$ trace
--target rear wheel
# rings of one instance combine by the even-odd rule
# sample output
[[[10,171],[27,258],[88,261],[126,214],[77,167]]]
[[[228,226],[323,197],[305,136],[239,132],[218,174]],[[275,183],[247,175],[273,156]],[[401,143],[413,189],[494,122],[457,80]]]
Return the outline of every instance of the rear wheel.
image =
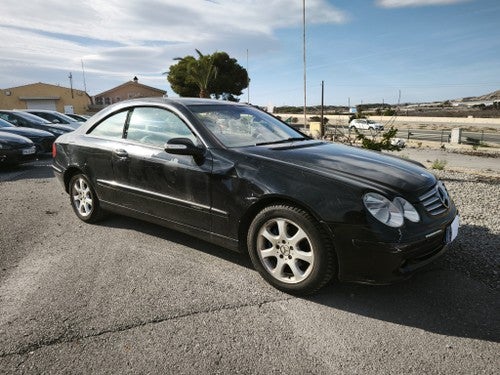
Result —
[[[257,215],[250,226],[247,241],[249,252],[253,265],[265,280],[278,289],[288,293],[304,295],[314,293],[331,280],[336,271],[335,255],[331,241],[316,220],[304,210],[289,205],[278,205],[265,208]]]
[[[88,177],[83,174],[77,174],[71,178],[69,193],[72,207],[76,215],[82,220],[90,223],[95,222],[101,218],[103,213],[100,207],[99,201],[94,189],[89,181]]]

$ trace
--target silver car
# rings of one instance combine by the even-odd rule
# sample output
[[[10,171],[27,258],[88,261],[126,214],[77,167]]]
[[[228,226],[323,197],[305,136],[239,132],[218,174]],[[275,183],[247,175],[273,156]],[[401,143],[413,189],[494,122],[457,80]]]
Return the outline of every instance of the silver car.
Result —
[[[349,129],[351,129],[355,128],[359,130],[374,130],[379,131],[384,130],[384,126],[383,125],[372,120],[364,119],[352,119],[349,125]]]

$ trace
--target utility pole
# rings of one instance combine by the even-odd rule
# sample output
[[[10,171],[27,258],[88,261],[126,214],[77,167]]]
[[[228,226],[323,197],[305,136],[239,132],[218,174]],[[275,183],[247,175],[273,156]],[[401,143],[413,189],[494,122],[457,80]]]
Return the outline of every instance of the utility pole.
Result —
[[[74,98],[73,90],[72,73],[70,72],[68,77],[70,81],[71,95],[72,98]]]
[[[84,66],[83,59],[81,59],[82,70],[83,78],[84,87],[84,91],[87,92],[86,81]]]
[[[321,115],[320,119],[321,123],[320,128],[320,135],[322,139],[325,134],[324,115],[324,82],[322,79],[321,86]]]
[[[306,19],[305,0],[303,0],[303,66],[304,72],[303,70],[304,98],[304,106],[303,110],[304,120],[304,127],[308,126],[307,125],[306,107],[307,105],[307,89],[306,68]]]

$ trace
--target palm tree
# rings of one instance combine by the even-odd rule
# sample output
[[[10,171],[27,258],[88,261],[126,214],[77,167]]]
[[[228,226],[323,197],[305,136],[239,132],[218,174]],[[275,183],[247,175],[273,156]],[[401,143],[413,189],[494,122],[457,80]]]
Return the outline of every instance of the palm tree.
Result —
[[[196,49],[196,51],[198,54],[198,59],[191,60],[188,64],[188,73],[189,77],[198,87],[200,91],[198,96],[201,98],[207,98],[211,96],[208,89],[211,82],[217,75],[217,68],[214,66],[212,58],[210,55],[203,55],[200,51]]]

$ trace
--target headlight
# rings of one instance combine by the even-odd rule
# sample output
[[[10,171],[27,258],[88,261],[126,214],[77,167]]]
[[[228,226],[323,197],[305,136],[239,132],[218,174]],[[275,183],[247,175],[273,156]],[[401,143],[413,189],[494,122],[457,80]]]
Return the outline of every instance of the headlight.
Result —
[[[404,217],[410,221],[415,223],[420,221],[420,217],[414,206],[403,198],[397,196],[394,200],[394,204],[399,205],[399,206],[403,212]]]
[[[376,193],[366,193],[363,198],[364,205],[373,216],[382,223],[391,227],[401,227],[404,222],[403,212],[400,207],[396,205],[388,199],[381,195]]]
[[[376,193],[368,193],[364,195],[363,200],[365,206],[372,216],[373,216],[382,223],[391,227],[397,228],[402,226],[405,218],[412,222],[416,222],[420,221],[420,217],[414,206],[403,198],[397,197],[392,201],[381,195]]]

